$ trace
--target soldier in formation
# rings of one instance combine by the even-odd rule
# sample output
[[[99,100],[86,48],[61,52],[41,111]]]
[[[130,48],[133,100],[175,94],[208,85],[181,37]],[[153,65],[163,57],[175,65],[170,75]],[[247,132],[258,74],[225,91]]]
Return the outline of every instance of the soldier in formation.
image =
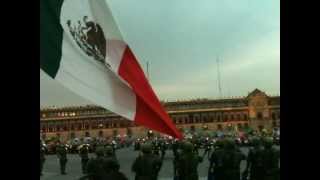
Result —
[[[252,139],[252,143],[251,141],[253,147],[249,149],[248,157],[247,158],[247,165],[244,172],[243,171],[242,179],[248,179],[248,176],[250,180],[262,180],[264,177],[264,172],[263,157],[264,159],[263,151],[261,143],[261,141],[256,137]],[[250,173],[250,177],[249,175]]]
[[[67,174],[66,173],[66,165],[68,160],[67,157],[67,148],[64,144],[59,141],[58,142],[57,150],[57,155],[59,160],[60,168],[60,173],[63,175]]]
[[[45,162],[46,158],[45,160],[45,147],[44,149],[43,144],[41,140],[40,141],[40,176],[44,175],[42,174],[43,166]]]
[[[266,138],[264,141],[264,157],[263,159],[265,172],[265,176],[264,180],[279,180],[280,178],[280,173],[279,162],[280,154],[279,150],[275,149],[273,146],[273,140],[270,138]]]
[[[146,143],[141,146],[142,152],[143,154],[138,156],[134,162],[132,166],[132,171],[135,172],[135,180],[157,180],[158,174],[162,165],[162,161],[160,157],[159,156],[152,153],[152,148],[151,144],[147,143]]]
[[[87,144],[83,144],[80,148],[79,150],[79,154],[81,158],[81,165],[82,173],[85,174],[86,172],[86,167],[89,160],[89,148]]]
[[[199,156],[195,151],[194,153],[194,145],[190,142],[184,142],[182,146],[182,150],[181,154],[179,154],[176,160],[176,169],[177,173],[175,177],[180,180],[198,180],[199,177],[198,174],[197,168],[200,162],[201,163],[203,159],[203,158]]]
[[[240,165],[241,161],[246,159],[245,155],[237,149],[234,141],[230,140],[224,140],[223,144],[221,144],[222,148],[216,149],[215,150],[212,154],[211,158],[210,159],[209,178],[212,178],[212,174],[214,178],[216,180],[239,180],[240,178]]]

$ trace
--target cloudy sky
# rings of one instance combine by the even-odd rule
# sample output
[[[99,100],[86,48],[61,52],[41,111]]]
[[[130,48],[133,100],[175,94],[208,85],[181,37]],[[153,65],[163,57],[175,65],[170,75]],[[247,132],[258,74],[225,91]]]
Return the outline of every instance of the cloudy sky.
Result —
[[[219,57],[220,63],[222,96],[244,96],[257,87],[271,95],[280,94],[280,3],[276,0],[202,0],[198,1],[188,0],[163,0],[159,1],[141,0],[109,0],[110,6],[124,37],[138,58],[142,66],[146,71],[146,62],[149,61],[150,67],[150,81],[157,95],[163,100],[189,99],[196,98],[219,98],[216,58]],[[40,106],[59,106],[85,104],[90,103],[62,87],[47,77],[44,73],[40,72],[40,80],[41,84],[40,91]]]

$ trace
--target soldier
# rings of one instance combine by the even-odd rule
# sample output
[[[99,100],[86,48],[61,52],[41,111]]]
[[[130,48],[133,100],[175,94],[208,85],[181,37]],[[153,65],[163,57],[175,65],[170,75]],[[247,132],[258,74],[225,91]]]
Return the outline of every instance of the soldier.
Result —
[[[166,153],[167,145],[165,140],[162,140],[160,143],[161,157],[163,160]]]
[[[81,158],[81,162],[82,172],[84,175],[86,172],[86,166],[89,160],[89,148],[87,144],[83,144],[80,148],[79,150],[79,154]]]
[[[225,144],[224,145],[224,152],[222,155],[222,160],[225,179],[232,180],[239,180],[240,178],[240,165],[241,161],[246,159],[245,155],[236,148],[235,143],[234,141],[230,140],[226,140]]]
[[[142,152],[143,154],[138,156],[134,162],[132,166],[132,171],[136,173],[135,180],[156,180],[159,172],[162,165],[162,162],[160,158],[152,153],[152,148],[150,144],[146,143],[141,146]]]
[[[208,180],[214,179],[217,180],[224,180],[224,173],[223,161],[222,159],[224,151],[223,146],[224,144],[222,140],[218,140],[215,144],[214,146],[214,150],[209,160],[209,165]]]
[[[200,162],[201,163],[203,159],[204,158],[202,158],[192,150],[194,150],[193,144],[190,142],[185,142],[182,147],[182,151],[181,155],[178,160],[177,166],[178,174],[179,179],[186,180],[198,180],[198,173],[197,168]]]
[[[172,144],[172,147],[173,155],[176,156],[178,152],[179,144],[179,143],[177,139],[175,139]]]
[[[273,143],[272,139],[268,138],[267,137],[264,141],[264,152],[263,150],[264,159],[263,157],[265,176],[265,180],[279,180],[280,178],[280,172],[279,163],[280,153],[278,149],[273,148]]]
[[[86,167],[86,173],[88,174],[80,178],[80,180],[86,180],[84,179],[95,180],[102,180],[106,179],[107,175],[105,168],[106,165],[104,157],[104,148],[102,147],[97,147],[95,152],[96,154],[96,158],[93,158],[89,160]]]
[[[253,148],[249,150],[247,161],[247,165],[245,170],[242,176],[242,179],[248,179],[248,174],[250,171],[250,180],[261,180],[264,178],[263,159],[263,150],[259,139],[255,137],[255,138],[252,139],[252,142]]]
[[[204,148],[205,150],[203,156],[204,158],[206,154],[207,156],[208,154],[208,159],[211,153],[211,149],[213,144],[212,145],[212,141],[210,141],[210,139],[208,137],[206,138],[204,144],[205,142]]]
[[[106,146],[104,149],[104,157],[106,162],[104,163],[106,163],[105,167],[105,171],[108,173],[112,171],[117,172],[118,172],[118,171],[120,167],[120,166],[113,150],[112,146]]]
[[[57,152],[58,160],[59,158],[60,170],[61,174],[64,175],[66,174],[66,164],[68,160],[67,157],[67,147],[59,141],[58,140]]]
[[[40,176],[44,175],[42,173],[44,163],[46,159],[45,158],[45,147],[44,149],[43,144],[41,140],[40,141]]]
[[[160,149],[161,149],[159,141],[157,139],[153,141],[152,144],[152,148],[153,154],[158,155],[159,157],[160,153]]]

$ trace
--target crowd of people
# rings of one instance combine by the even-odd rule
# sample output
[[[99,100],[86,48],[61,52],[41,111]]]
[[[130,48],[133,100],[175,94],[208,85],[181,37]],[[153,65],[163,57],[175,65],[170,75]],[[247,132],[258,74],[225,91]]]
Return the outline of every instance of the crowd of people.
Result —
[[[180,140],[169,137],[156,137],[149,133],[146,137],[121,141],[122,144],[126,144],[125,148],[132,145],[134,150],[141,152],[132,165],[132,170],[135,174],[135,180],[156,180],[161,169],[166,152],[170,149],[173,153],[173,180],[197,180],[199,177],[197,169],[198,165],[206,159],[209,160],[208,180],[244,180],[248,179],[253,180],[278,180],[280,168],[279,161],[280,156],[279,151],[274,145],[279,145],[279,133],[261,133],[255,133],[240,135],[230,134],[226,134],[211,136],[186,135],[184,139]],[[128,179],[123,173],[119,171],[120,167],[116,154],[117,148],[122,147],[118,145],[119,139],[115,138],[110,141],[96,141],[95,143],[83,142],[77,147],[77,152],[81,159],[81,167],[83,175],[81,179],[98,180],[108,179],[117,180],[123,180]],[[66,174],[67,154],[71,152],[69,148],[71,146],[58,140],[56,141],[56,152],[60,165],[60,174]],[[42,140],[40,140],[40,175],[42,175],[42,168],[45,161],[46,148]],[[240,162],[247,161],[244,172],[240,174]],[[240,150],[241,146],[246,146],[250,149],[247,156]],[[89,152],[95,152],[96,157],[89,159]],[[204,149],[201,155],[199,149]]]

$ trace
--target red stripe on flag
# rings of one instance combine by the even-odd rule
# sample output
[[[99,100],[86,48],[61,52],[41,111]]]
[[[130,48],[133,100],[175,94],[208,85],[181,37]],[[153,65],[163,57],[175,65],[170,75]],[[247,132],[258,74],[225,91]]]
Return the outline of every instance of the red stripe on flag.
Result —
[[[165,133],[177,138],[182,138],[182,135],[177,129],[168,115],[165,111],[154,92],[151,87],[143,72],[134,55],[128,46],[127,46],[123,55],[119,69],[119,75],[125,80],[129,83],[136,95],[137,99],[137,107],[135,119],[134,121],[138,124],[143,125],[147,127],[160,132]]]

